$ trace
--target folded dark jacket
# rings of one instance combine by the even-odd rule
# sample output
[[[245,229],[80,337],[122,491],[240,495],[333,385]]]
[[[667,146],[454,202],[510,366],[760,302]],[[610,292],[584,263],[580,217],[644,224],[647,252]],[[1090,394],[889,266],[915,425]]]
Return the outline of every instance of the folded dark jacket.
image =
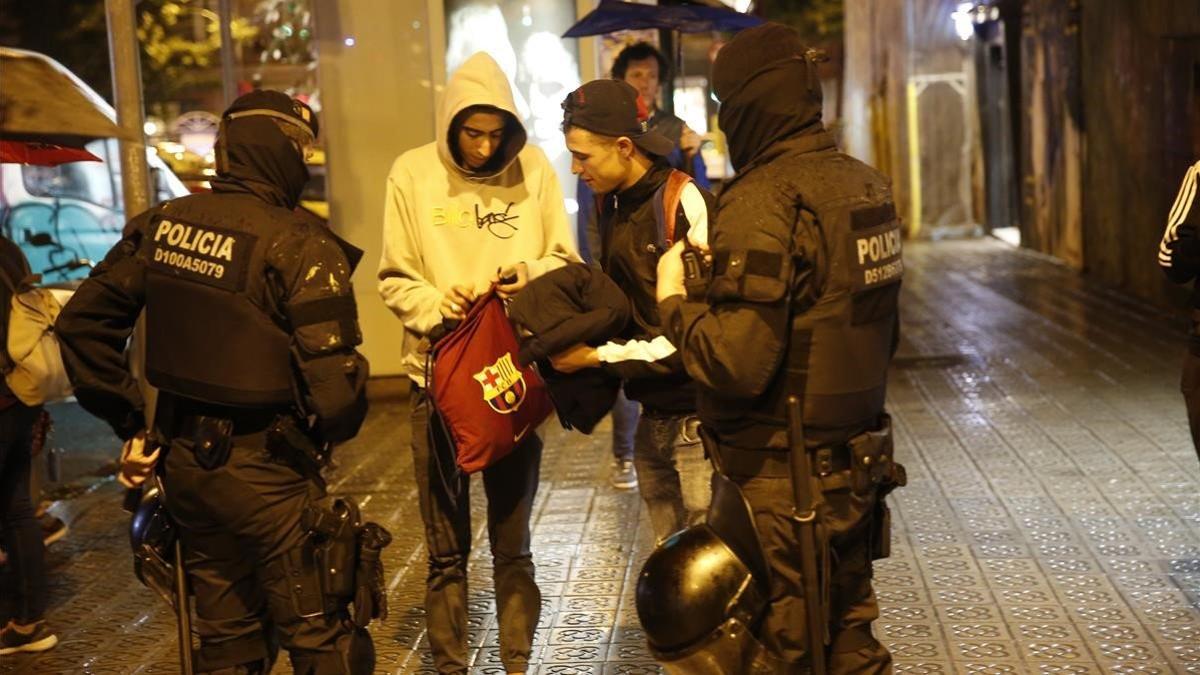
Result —
[[[530,335],[523,337],[518,357],[523,365],[548,357],[581,342],[597,346],[620,334],[630,319],[631,313],[629,301],[622,291],[607,275],[595,268],[576,262],[551,271],[530,282],[508,305],[509,318]]]
[[[508,305],[509,317],[517,326],[522,337],[518,358],[522,365],[537,362],[564,427],[589,433],[612,407],[621,383],[619,378],[598,368],[591,368],[569,374],[554,371],[547,358],[581,342],[597,347],[620,334],[630,319],[631,312],[628,299],[618,286],[601,270],[582,264],[569,264],[532,280]]]

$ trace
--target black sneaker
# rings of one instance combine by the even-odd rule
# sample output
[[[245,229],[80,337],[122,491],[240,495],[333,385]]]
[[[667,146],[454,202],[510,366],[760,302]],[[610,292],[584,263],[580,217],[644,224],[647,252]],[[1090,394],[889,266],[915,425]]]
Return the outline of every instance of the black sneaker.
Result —
[[[47,546],[64,538],[69,533],[69,527],[63,520],[50,514],[45,514],[41,518],[39,522],[43,536],[44,546]]]
[[[44,621],[40,621],[35,624],[33,630],[28,634],[17,631],[12,621],[0,632],[0,656],[18,652],[39,652],[49,650],[57,644],[59,638],[47,629]]]

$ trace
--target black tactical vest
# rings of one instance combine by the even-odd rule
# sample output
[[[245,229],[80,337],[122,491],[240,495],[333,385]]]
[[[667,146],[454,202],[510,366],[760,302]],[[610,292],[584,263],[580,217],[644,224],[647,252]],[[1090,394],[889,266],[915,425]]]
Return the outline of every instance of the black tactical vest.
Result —
[[[265,256],[272,242],[294,224],[288,211],[265,204],[251,195],[198,194],[166,203],[150,220],[139,253],[146,263],[146,377],[154,387],[181,396],[227,406],[256,407],[285,406],[294,400],[289,336],[268,287],[269,280]]]
[[[803,399],[806,440],[810,446],[837,443],[875,426],[884,406],[887,370],[898,334],[898,298],[902,272],[901,233],[886,178],[870,167],[833,149],[784,155],[756,169],[752,180],[734,182],[722,198],[723,203],[744,189],[741,201],[755,204],[755,225],[791,241],[792,265],[781,265],[757,259],[751,250],[742,261],[716,260],[716,267],[738,265],[758,275],[752,283],[748,274],[742,294],[780,297],[769,288],[772,283],[787,284],[790,325],[786,355],[765,392],[753,400],[724,398],[714,391],[701,394],[701,417],[714,425],[720,440],[744,448],[787,448],[787,396],[794,393]],[[719,225],[724,230],[726,211],[718,212]],[[756,194],[766,184],[771,194]],[[771,271],[783,274],[771,280]]]

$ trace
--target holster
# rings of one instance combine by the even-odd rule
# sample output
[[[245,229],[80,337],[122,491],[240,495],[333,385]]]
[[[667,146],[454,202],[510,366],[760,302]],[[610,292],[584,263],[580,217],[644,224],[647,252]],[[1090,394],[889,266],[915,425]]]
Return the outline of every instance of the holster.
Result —
[[[864,495],[874,488],[882,498],[896,487],[906,483],[905,469],[894,461],[894,446],[890,416],[883,413],[879,429],[865,432],[852,438],[847,442],[851,456],[851,487],[856,494]]]
[[[333,502],[331,510],[312,505],[305,511],[302,522],[310,534],[314,558],[319,571],[322,591],[328,602],[338,605],[345,605],[353,595],[357,553],[356,535],[361,523],[360,511],[353,501],[338,499]]]
[[[192,451],[197,464],[206,470],[211,471],[224,466],[228,460],[232,447],[233,421],[226,418],[203,416],[196,416],[188,419],[185,428],[192,445]]]
[[[301,422],[292,414],[284,414],[277,417],[266,431],[266,448],[274,456],[293,463],[305,475],[320,481],[320,472],[328,464],[331,454],[331,445],[323,442],[310,430],[301,426]]]
[[[391,541],[390,532],[375,523],[362,523],[358,506],[353,501],[337,499],[329,509],[314,505],[309,507],[303,515],[303,524],[310,534],[305,546],[317,574],[325,611],[341,611],[353,602],[354,608],[350,618],[357,627],[364,628],[375,618],[387,618],[386,589],[381,552]]]
[[[390,544],[392,537],[386,529],[376,523],[368,522],[359,531],[357,541],[358,545],[357,550],[358,556],[352,620],[358,627],[365,629],[372,619],[386,620],[388,612],[386,595],[387,590],[381,553],[383,548]]]
[[[851,439],[848,443],[851,454],[851,486],[855,493],[865,495],[874,489],[875,499],[873,511],[870,516],[871,522],[870,542],[872,560],[890,557],[891,514],[885,498],[895,489],[908,483],[904,466],[894,461],[894,444],[890,416],[884,413],[881,417],[881,424],[878,430],[865,432]]]
[[[708,289],[711,283],[712,273],[711,265],[706,262],[702,252],[685,240],[685,246],[681,258],[684,268],[684,284],[688,301],[703,301],[707,294]]]

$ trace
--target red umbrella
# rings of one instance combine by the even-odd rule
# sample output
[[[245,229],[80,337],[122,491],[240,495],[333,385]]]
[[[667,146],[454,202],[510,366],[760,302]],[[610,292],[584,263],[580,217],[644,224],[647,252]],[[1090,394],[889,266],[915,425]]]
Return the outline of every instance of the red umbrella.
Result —
[[[33,141],[0,140],[0,163],[13,163],[46,166],[56,166],[64,163],[80,161],[89,161],[102,162],[101,158],[82,148],[72,147]]]

